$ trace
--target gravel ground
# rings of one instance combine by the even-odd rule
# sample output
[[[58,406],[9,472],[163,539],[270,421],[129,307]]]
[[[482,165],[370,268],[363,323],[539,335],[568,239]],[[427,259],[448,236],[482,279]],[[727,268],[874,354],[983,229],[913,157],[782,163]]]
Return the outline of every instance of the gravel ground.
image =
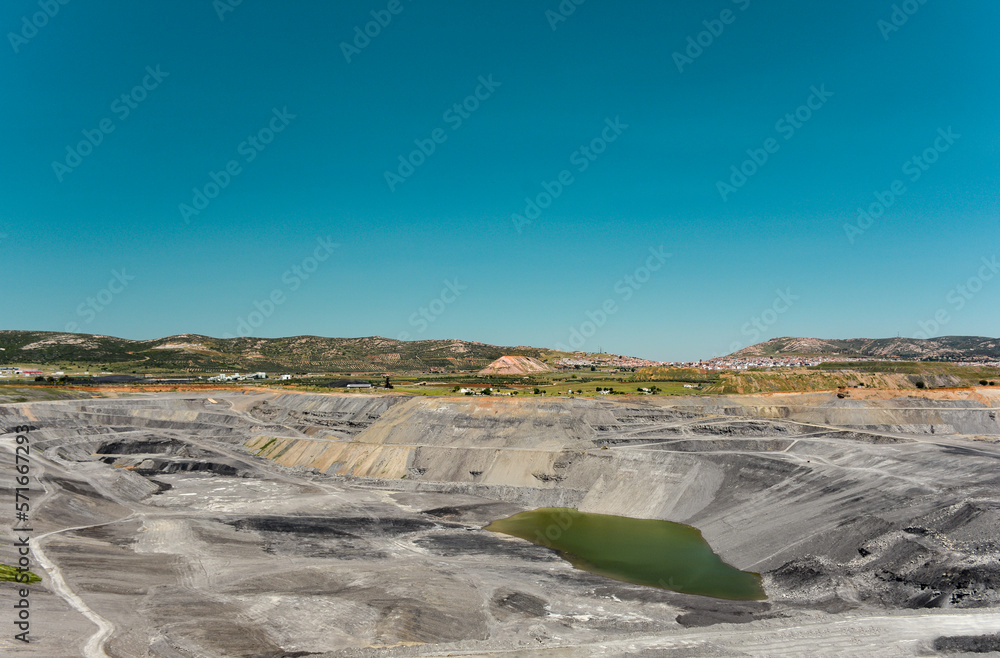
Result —
[[[31,424],[32,565],[44,580],[31,588],[31,644],[0,637],[3,655],[213,656],[606,655],[910,655],[995,650],[1000,621],[1000,442],[994,400],[838,400],[831,395],[663,400],[507,400],[335,395],[161,393],[129,399],[74,400],[0,405],[0,427]],[[492,520],[541,505],[570,505],[588,511],[673,520],[695,525],[730,565],[762,573],[769,599],[762,602],[723,601],[634,585],[582,572],[545,548],[481,529]],[[14,433],[0,436],[6,467],[4,499],[12,501]],[[0,562],[16,564],[15,536],[8,527]],[[0,582],[4,601],[14,601],[17,586]],[[264,459],[259,445],[283,447]]]

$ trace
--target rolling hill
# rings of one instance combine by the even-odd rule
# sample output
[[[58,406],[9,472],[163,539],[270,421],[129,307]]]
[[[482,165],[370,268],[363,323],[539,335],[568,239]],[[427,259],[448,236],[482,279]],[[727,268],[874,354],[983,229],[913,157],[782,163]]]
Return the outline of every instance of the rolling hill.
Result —
[[[479,372],[480,375],[525,375],[552,372],[553,368],[532,357],[520,356],[505,356],[501,357]]]
[[[209,372],[223,370],[281,372],[426,372],[433,368],[448,371],[478,371],[504,355],[538,357],[545,351],[529,347],[503,347],[473,341],[451,340],[403,341],[375,336],[359,338],[330,338],[314,336],[300,336],[281,338],[261,338],[247,337],[223,339],[193,334],[185,334],[141,341],[101,335],[0,330],[0,364],[73,364],[93,370],[112,370],[116,372]]]
[[[993,360],[1000,359],[1000,338],[964,336],[945,336],[931,339],[897,338],[872,339],[866,338],[844,339],[825,339],[798,337],[786,337],[776,338],[741,349],[729,356],[736,357],[823,356],[837,356],[849,360],[857,357],[925,361]]]

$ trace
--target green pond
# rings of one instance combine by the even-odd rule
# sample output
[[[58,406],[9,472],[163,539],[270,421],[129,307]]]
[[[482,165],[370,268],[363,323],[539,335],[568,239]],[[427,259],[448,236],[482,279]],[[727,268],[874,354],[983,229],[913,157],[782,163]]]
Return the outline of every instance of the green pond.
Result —
[[[580,512],[569,508],[540,508],[493,522],[484,529],[518,537],[558,551],[577,568],[600,575],[637,584],[659,587],[679,592],[735,600],[762,600],[766,597],[759,574],[739,570],[725,563],[711,548],[697,528],[673,522]]]

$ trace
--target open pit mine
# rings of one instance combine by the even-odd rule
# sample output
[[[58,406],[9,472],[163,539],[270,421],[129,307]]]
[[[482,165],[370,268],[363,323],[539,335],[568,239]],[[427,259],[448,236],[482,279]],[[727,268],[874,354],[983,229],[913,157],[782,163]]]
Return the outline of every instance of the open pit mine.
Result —
[[[0,562],[14,567],[20,558],[13,521],[17,435],[30,438],[30,564],[40,583],[3,582],[2,655],[139,657],[504,655],[509,656],[866,656],[905,656],[1000,649],[1000,392],[983,387],[934,396],[930,391],[842,399],[831,393],[679,398],[549,399],[286,393],[274,391],[182,392],[0,405],[6,538],[0,550]],[[681,523],[699,534],[727,568],[754,577],[748,601],[685,593],[587,571],[584,559],[556,550],[542,539],[570,538],[576,512]],[[555,509],[535,542],[486,529],[486,525],[541,508]],[[30,588],[30,643],[15,640],[18,591]]]

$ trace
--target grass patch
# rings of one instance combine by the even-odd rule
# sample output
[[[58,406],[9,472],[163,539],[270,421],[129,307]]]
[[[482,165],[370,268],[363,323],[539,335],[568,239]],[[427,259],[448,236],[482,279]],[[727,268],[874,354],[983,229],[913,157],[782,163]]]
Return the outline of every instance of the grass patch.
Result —
[[[31,583],[40,582],[42,579],[31,571],[23,572],[20,571],[15,567],[4,564],[0,564],[0,581],[18,582],[16,579],[19,574],[26,573],[28,578],[27,583]]]
[[[263,455],[267,450],[271,446],[276,443],[277,439],[273,437],[257,450],[257,455]]]
[[[21,386],[13,384],[0,383],[0,404],[13,403],[20,403],[38,401],[50,401],[102,397],[100,394],[55,388],[46,386],[24,386],[24,382],[19,382]]]

